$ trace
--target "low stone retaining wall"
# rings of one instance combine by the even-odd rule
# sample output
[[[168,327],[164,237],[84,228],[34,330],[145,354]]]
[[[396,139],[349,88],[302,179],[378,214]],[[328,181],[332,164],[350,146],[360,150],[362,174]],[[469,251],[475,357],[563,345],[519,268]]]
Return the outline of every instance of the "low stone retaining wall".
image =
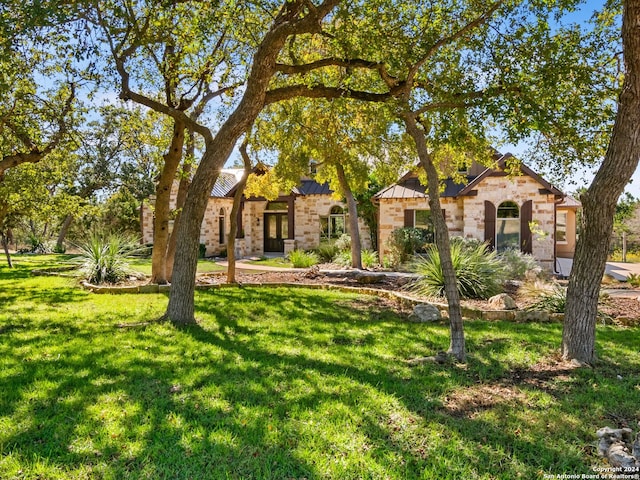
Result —
[[[412,308],[419,303],[430,303],[440,309],[444,317],[448,316],[448,304],[427,302],[396,291],[364,287],[343,286],[331,284],[267,283],[253,282],[249,283],[245,282],[241,284],[226,284],[196,285],[196,290],[205,290],[231,288],[260,287],[285,288],[301,288],[338,291],[346,293],[357,293],[381,297],[396,301],[403,307]],[[565,319],[563,314],[552,314],[542,311],[508,310],[483,310],[470,307],[462,306],[462,316],[467,319],[480,319],[490,321],[541,322],[561,322]],[[136,286],[122,286],[118,287],[93,285],[87,282],[81,282],[82,287],[94,293],[102,294],[147,293],[169,293],[171,285],[164,285],[151,284]]]

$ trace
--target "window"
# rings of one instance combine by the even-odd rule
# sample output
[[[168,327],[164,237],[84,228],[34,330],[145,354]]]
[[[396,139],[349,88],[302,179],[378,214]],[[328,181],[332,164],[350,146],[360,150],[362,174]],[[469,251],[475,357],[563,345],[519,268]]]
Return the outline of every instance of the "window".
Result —
[[[559,243],[567,243],[567,212],[557,212],[556,217],[556,241]]]
[[[497,209],[496,232],[496,250],[499,252],[509,249],[520,250],[520,213],[518,205],[511,201],[507,201],[500,204]]]
[[[423,230],[422,235],[422,240],[425,246],[434,243],[434,231],[432,219],[430,210],[415,210],[414,213],[414,223],[413,221],[414,228]],[[423,246],[417,250],[419,251],[423,251]]]
[[[432,229],[431,210],[414,210],[414,228]]]
[[[338,206],[335,206],[331,208],[329,216],[320,217],[320,234],[321,240],[327,240],[336,239],[347,232],[347,217],[344,209]]]
[[[288,209],[288,203],[283,201],[275,201],[271,202],[268,202],[267,207],[266,205],[266,210],[271,211],[287,211]]]

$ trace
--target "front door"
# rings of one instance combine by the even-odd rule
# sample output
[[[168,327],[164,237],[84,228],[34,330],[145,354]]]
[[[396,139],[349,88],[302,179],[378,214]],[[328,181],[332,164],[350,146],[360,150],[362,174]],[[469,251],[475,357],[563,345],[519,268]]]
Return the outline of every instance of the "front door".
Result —
[[[284,240],[288,238],[288,213],[264,213],[264,252],[284,252]]]

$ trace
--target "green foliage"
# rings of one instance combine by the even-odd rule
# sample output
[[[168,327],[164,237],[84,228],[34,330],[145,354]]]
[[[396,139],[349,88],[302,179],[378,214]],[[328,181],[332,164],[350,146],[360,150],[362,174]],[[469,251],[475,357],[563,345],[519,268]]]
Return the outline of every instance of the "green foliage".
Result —
[[[320,257],[314,252],[306,252],[302,250],[293,250],[288,254],[288,258],[294,268],[307,268],[317,264],[320,262]]]
[[[379,265],[379,261],[378,257],[377,252],[366,249],[361,250],[361,259],[363,268],[368,268],[373,267]],[[333,259],[334,263],[347,267],[352,266],[352,259],[350,250],[343,250],[338,253]]]
[[[433,242],[433,233],[426,229],[409,227],[401,227],[393,230],[389,237],[387,245],[389,250],[388,257],[391,266],[397,266],[408,261],[414,255],[418,252],[424,251],[426,244]]]
[[[322,242],[315,250],[319,257],[321,262],[326,263],[332,262],[334,258],[340,251],[336,246],[334,242]]]
[[[628,275],[627,280],[627,281],[631,286],[636,287],[640,287],[640,274],[635,274],[633,273]]]
[[[206,244],[202,243],[200,243],[199,246],[199,258],[205,258],[206,254]]]
[[[351,247],[351,237],[347,234],[342,234],[334,243],[335,247],[339,252],[350,251]]]
[[[550,290],[541,293],[538,300],[533,304],[528,306],[527,309],[533,311],[540,310],[551,313],[565,313],[567,289],[555,283]]]
[[[456,275],[458,290],[461,298],[486,299],[502,291],[502,284],[504,279],[503,266],[495,252],[489,251],[485,243],[467,242],[456,237],[451,240],[451,258]],[[434,244],[428,247],[426,256],[418,258],[415,262],[412,269],[421,276],[411,288],[418,293],[430,296],[445,296],[444,281],[438,250]]]
[[[134,239],[121,234],[110,234],[91,232],[85,241],[76,246],[80,251],[79,255],[71,261],[80,265],[83,278],[92,284],[116,283],[126,278],[133,273],[129,265],[128,258],[137,253],[141,248],[138,242]]]
[[[130,235],[137,235],[140,231],[140,203],[127,188],[122,188],[108,198],[104,205],[102,212],[102,228],[111,231],[125,232]]]
[[[511,280],[522,280],[529,275],[537,276],[541,274],[542,270],[540,266],[533,256],[514,249],[508,249],[499,253],[498,256],[502,263],[505,278]]]

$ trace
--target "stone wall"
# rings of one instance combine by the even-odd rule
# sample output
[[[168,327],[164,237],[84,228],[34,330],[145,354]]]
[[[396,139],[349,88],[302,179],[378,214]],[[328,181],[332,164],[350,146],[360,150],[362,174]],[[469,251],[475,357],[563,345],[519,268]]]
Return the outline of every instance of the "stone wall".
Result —
[[[474,238],[484,241],[485,228],[484,207],[485,200],[491,201],[497,208],[502,202],[513,201],[520,207],[525,201],[532,200],[532,220],[537,224],[533,236],[532,254],[549,272],[554,270],[555,202],[554,195],[541,194],[539,190],[544,187],[531,177],[525,175],[512,178],[501,176],[484,178],[477,186],[477,195],[456,198],[444,197],[440,199],[451,236],[461,236],[467,238]],[[404,211],[408,209],[419,210],[429,210],[427,198],[383,199],[379,200],[379,226],[378,239],[381,259],[388,253],[388,238],[394,229],[404,227]]]
[[[320,217],[329,215],[331,208],[335,206],[346,208],[345,204],[333,198],[329,195],[309,195],[295,197],[294,206],[295,211],[294,228],[295,249],[310,250],[318,247],[320,243]],[[264,254],[264,214],[267,203],[266,201],[245,201],[243,215],[243,223],[245,235],[243,252],[245,256],[259,256]],[[359,219],[361,237],[364,248],[371,248],[369,230],[363,221]]]
[[[542,185],[529,176],[523,175],[511,178],[503,176],[489,176],[482,180],[477,187],[478,195],[463,197],[464,223],[464,236],[484,240],[484,220],[485,200],[492,202],[496,208],[504,201],[514,201],[520,208],[525,201],[532,200],[532,221],[536,222],[537,226],[533,234],[532,254],[547,271],[554,271],[555,205],[555,199],[553,194],[546,195],[539,192]]]
[[[404,214],[405,210],[429,210],[428,200],[424,198],[384,199],[379,200],[378,246],[380,254],[381,262],[388,253],[388,241],[392,231],[398,228],[404,227]],[[449,228],[449,234],[453,236],[462,236],[464,225],[464,213],[462,207],[462,200],[449,197],[444,197],[440,199],[442,208],[445,210],[445,219]]]
[[[230,227],[229,217],[232,207],[233,199],[229,198],[219,198],[213,197],[209,199],[205,215],[200,234],[199,243],[206,245],[206,255],[210,256],[219,254],[226,249],[226,240]],[[142,241],[145,245],[153,243],[153,206],[155,201],[155,197],[151,197],[144,201],[141,208],[141,227]],[[225,235],[222,244],[219,240],[219,230],[220,214],[221,208],[224,212],[224,227]],[[176,204],[177,190],[177,182],[175,182],[172,189],[170,200],[170,208],[173,210]],[[170,221],[170,232],[174,226]]]

